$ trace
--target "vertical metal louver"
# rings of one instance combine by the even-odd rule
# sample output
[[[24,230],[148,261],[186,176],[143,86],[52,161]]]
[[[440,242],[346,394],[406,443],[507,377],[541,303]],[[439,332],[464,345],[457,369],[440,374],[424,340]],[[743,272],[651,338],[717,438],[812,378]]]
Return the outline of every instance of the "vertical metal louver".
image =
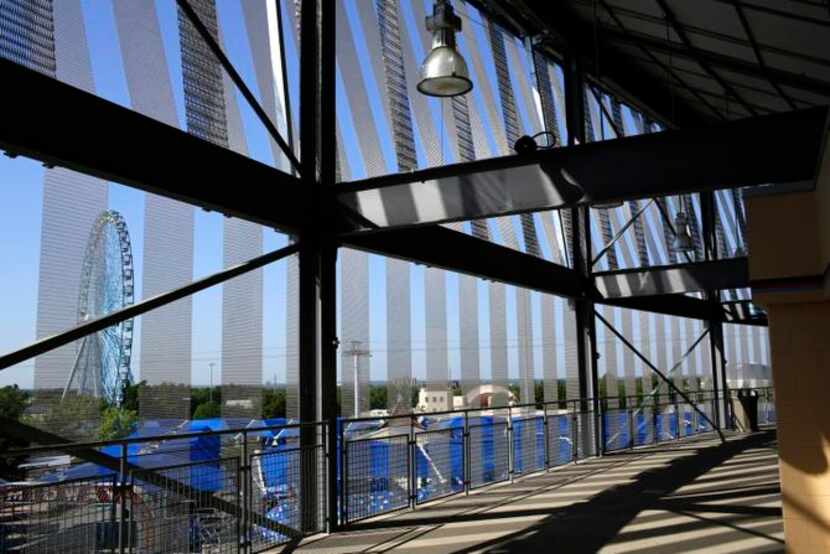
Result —
[[[139,397],[139,409],[141,417],[156,418],[187,419],[191,413],[189,397],[192,365],[192,298],[188,297],[154,310],[141,317],[141,378],[153,386],[140,389],[152,394]],[[142,2],[116,2],[112,4],[131,107],[140,113],[175,127],[179,126],[167,59],[155,4]],[[148,193],[145,197],[142,293],[147,297],[174,289],[193,281],[193,259],[194,209],[192,205]],[[152,396],[153,389],[164,394]]]
[[[600,231],[602,236],[603,244],[597,246],[601,248],[612,241],[614,234],[611,225],[609,209],[594,210],[596,215],[598,215]],[[584,97],[585,109],[585,123],[586,141],[591,142],[598,140],[598,136],[594,124],[594,110],[591,109],[591,101],[590,103],[587,93]],[[605,254],[609,270],[615,270],[619,268],[619,264],[617,256],[617,245],[615,244]],[[602,94],[597,100],[597,111],[601,111],[602,107],[598,103],[603,101]],[[599,125],[603,127],[602,114],[598,112]]]
[[[62,168],[44,170],[36,321],[35,334],[38,339],[55,334],[77,325],[79,296],[83,261],[89,236],[99,214],[108,208],[108,186],[105,181]],[[4,58],[89,92],[95,92],[80,3],[58,2],[56,6],[51,0],[0,1],[0,57]],[[34,410],[45,411],[58,402],[78,352],[74,343],[39,355],[34,361],[33,379],[34,391],[32,402]],[[87,433],[98,427],[90,420],[84,429],[62,434],[68,439],[83,440],[95,439]],[[83,418],[98,419],[96,410]]]
[[[182,74],[185,93],[185,106],[188,129],[189,133],[224,147],[228,147],[228,138],[223,85],[223,69],[185,13],[179,7],[178,12],[179,31],[182,61]],[[190,0],[190,4],[213,38],[218,41],[218,28],[215,4],[213,0]]]
[[[388,103],[398,171],[410,171],[417,168],[414,136],[400,41],[401,37],[397,2],[393,0],[376,0],[375,4]],[[391,384],[390,393],[405,399],[410,392],[412,369],[410,312],[410,265],[406,262],[390,258],[386,260],[387,320],[387,378]],[[427,307],[434,304],[436,291],[428,287],[424,294]],[[444,337],[446,337],[446,317],[444,313]],[[444,339],[444,352],[446,352],[446,339]],[[430,371],[428,366],[428,381]]]
[[[521,135],[517,110],[507,60],[503,32],[492,20],[488,25],[489,38],[494,61],[506,141],[506,147],[509,151]],[[520,403],[533,402],[535,397],[533,358],[532,344],[533,330],[530,296],[530,291],[523,289],[516,289],[516,311],[520,391]],[[520,219],[526,252],[530,254],[542,256],[532,214],[521,214]],[[497,219],[503,242],[510,248],[519,250],[519,242],[515,236],[510,218],[504,217]]]
[[[376,0],[375,4],[376,8],[385,74],[385,86],[388,99],[398,170],[403,172],[417,170],[417,162],[409,101],[407,93],[406,80],[400,42],[400,30],[397,1],[392,0]]]
[[[262,386],[262,291],[263,279],[259,270],[222,284],[222,345],[221,354],[222,414],[227,417],[257,418],[261,416]],[[188,132],[212,143],[247,154],[241,121],[231,83],[224,74],[221,66],[187,16],[179,9],[178,14],[185,107]],[[262,254],[262,231],[258,225],[237,219],[225,218],[223,222],[223,263],[226,268]],[[214,40],[220,42],[216,10],[214,0],[194,0],[191,5],[202,23],[207,27]],[[230,133],[232,119],[234,132]]]
[[[730,190],[733,201],[736,220],[736,248],[746,249],[746,220],[743,205],[743,199],[739,188],[734,188]]]
[[[0,57],[4,58],[49,76],[56,77],[55,43],[52,0],[15,0],[0,2]]]

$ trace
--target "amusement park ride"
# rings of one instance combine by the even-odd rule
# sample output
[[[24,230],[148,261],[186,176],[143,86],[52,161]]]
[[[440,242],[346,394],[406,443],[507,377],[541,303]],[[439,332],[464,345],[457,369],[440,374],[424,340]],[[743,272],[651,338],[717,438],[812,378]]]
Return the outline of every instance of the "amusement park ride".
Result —
[[[77,319],[79,324],[134,304],[134,273],[131,243],[126,223],[120,213],[114,210],[108,210],[101,213],[94,222],[87,243],[81,274]],[[62,395],[63,400],[71,391],[104,399],[111,403],[119,403],[124,384],[131,380],[130,367],[133,338],[133,319],[128,319],[103,330],[88,335],[76,342],[76,356]]]

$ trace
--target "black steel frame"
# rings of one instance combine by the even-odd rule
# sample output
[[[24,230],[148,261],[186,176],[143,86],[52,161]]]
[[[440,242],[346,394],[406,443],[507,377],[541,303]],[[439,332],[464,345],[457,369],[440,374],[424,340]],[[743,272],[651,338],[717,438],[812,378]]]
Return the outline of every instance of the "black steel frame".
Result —
[[[263,165],[4,60],[0,60],[0,75],[14,83],[0,127],[0,147],[13,155],[22,155],[165,195],[287,231],[296,238],[293,245],[21,349],[0,358],[0,369],[19,363],[95,331],[262,266],[290,254],[298,253],[300,270],[300,412],[302,421],[336,420],[336,361],[337,357],[335,267],[338,248],[347,245],[570,297],[576,316],[581,411],[598,413],[595,301],[707,320],[710,332],[715,386],[726,386],[720,327],[724,319],[716,289],[706,289],[707,301],[676,295],[655,302],[633,297],[611,302],[596,295],[591,257],[590,210],[584,205],[568,208],[572,225],[568,256],[574,262],[569,269],[464,236],[453,236],[454,245],[464,241],[465,248],[451,252],[424,248],[430,234],[449,238],[452,232],[435,227],[354,234],[362,224],[340,204],[335,179],[336,156],[334,2],[330,0],[304,0],[300,21],[301,39],[300,88],[303,99],[300,116],[301,151],[298,161],[242,82],[236,83],[297,170],[299,178]],[[577,51],[565,51],[566,118],[574,148],[601,149],[607,146],[585,144],[584,121],[585,74]],[[711,184],[701,188],[707,263],[717,260],[714,236]],[[246,188],[231,195],[211,187],[193,186],[218,174],[234,173]],[[186,0],[177,0],[232,78],[239,80],[229,61],[204,29]],[[140,137],[159,157],[156,164],[146,164],[147,151],[140,154],[111,141],[112,136]],[[303,529],[318,528],[315,491],[303,500]],[[300,465],[304,490],[316,491],[317,470],[309,458]],[[629,197],[684,192],[654,185],[626,193]],[[320,444],[319,430],[301,427],[300,448]],[[663,137],[656,135],[644,138],[618,140],[647,147],[658,147]],[[78,141],[75,131],[81,122],[103,127]],[[32,110],[21,109],[48,90],[51,101]],[[337,506],[331,501],[327,518],[331,529],[337,528]],[[725,403],[717,409],[715,422],[723,426],[729,420]],[[28,431],[22,424],[6,421],[2,425],[12,434]],[[336,498],[336,474],[328,472],[329,498]],[[826,109],[815,132],[819,144],[827,125]],[[335,425],[329,425],[325,439],[329,445],[337,444]],[[598,192],[602,199],[626,198],[611,189]],[[709,140],[704,131],[683,134],[686,139]],[[736,129],[755,130],[753,120],[736,124]],[[59,438],[42,436],[45,444],[60,444]],[[274,185],[279,185],[280,202],[271,197]],[[452,169],[467,172],[481,161]],[[774,115],[786,128],[787,118]],[[596,451],[603,449],[596,433]],[[802,163],[811,156],[801,152]],[[511,159],[494,163],[516,164]],[[405,235],[406,241],[389,240]]]

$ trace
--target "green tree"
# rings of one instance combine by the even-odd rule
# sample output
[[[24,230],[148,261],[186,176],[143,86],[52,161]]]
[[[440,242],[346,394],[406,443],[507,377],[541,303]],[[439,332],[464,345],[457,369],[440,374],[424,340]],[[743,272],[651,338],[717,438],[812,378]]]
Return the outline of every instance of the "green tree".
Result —
[[[101,413],[101,401],[97,398],[85,395],[72,394],[62,399],[55,398],[53,403],[48,407],[39,426],[52,433],[71,440],[88,440],[92,436],[97,434],[99,420]]]
[[[8,456],[4,453],[11,449],[26,448],[30,444],[26,440],[10,438],[0,433],[0,478],[8,480],[19,480],[25,478],[24,473],[19,468],[25,456]],[[29,394],[15,385],[0,387],[0,416],[15,421],[20,420],[28,404]]]
[[[262,414],[264,418],[269,418],[286,417],[286,391],[283,387],[275,390],[271,389],[267,389],[263,391],[263,400]]]
[[[101,421],[99,429],[99,440],[112,440],[122,438],[130,434],[133,430],[138,420],[137,412],[128,409],[115,407],[108,407],[103,412],[101,416]]]
[[[196,408],[193,415],[193,419],[203,419],[216,418],[221,416],[221,407],[219,403],[215,401],[208,401],[201,404]]]
[[[21,389],[16,385],[6,386],[0,388],[0,417],[11,419],[16,421],[21,417],[28,404],[29,398],[29,394]]]
[[[384,385],[370,385],[369,388],[370,409],[387,409],[387,387]]]
[[[211,401],[211,400],[221,406],[222,400],[222,391],[220,386],[216,386],[211,389],[211,387],[207,387],[193,388],[191,391],[191,416],[193,419],[197,419],[195,414],[198,407]]]
[[[137,413],[139,409],[139,390],[146,385],[146,381],[143,380],[138,383],[124,383],[122,390],[121,408],[133,411]]]

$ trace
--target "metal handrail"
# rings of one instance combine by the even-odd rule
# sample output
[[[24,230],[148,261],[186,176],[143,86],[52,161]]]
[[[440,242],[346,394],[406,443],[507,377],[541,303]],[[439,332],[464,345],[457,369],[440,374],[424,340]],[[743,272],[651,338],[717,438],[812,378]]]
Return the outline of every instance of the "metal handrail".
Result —
[[[97,441],[71,442],[27,447],[19,449],[11,449],[5,453],[9,456],[59,450],[74,450],[86,448],[99,448],[109,446],[118,446],[154,442],[196,438],[209,436],[247,434],[295,428],[319,427],[327,424],[327,421],[313,421],[315,422],[289,423],[276,425],[255,427],[246,427],[227,429],[195,431],[184,433],[170,433],[159,435],[154,435]]]

